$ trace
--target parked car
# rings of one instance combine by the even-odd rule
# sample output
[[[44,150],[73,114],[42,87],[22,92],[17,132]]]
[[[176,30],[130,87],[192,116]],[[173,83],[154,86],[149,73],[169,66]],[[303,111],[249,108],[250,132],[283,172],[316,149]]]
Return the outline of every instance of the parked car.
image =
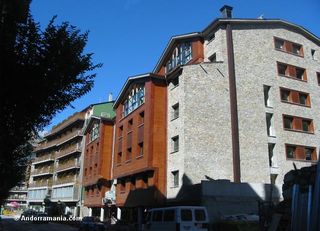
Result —
[[[208,213],[205,207],[199,206],[178,206],[176,207],[172,207],[149,209],[147,216],[147,221],[144,226],[144,230],[153,231],[175,230],[180,231],[207,231],[209,227]]]
[[[84,217],[83,216],[81,223],[80,221],[80,225],[79,230],[82,231],[104,231],[105,229],[104,225],[100,220],[98,217],[88,216]]]

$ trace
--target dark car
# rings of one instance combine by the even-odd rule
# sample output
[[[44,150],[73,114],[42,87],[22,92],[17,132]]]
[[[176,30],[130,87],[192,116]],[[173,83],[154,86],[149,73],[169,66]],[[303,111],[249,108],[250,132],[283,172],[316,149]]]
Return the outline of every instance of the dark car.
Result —
[[[99,218],[91,216],[85,216],[87,217],[83,217],[81,222],[79,230],[82,231],[104,231],[105,229],[104,225],[100,220]]]

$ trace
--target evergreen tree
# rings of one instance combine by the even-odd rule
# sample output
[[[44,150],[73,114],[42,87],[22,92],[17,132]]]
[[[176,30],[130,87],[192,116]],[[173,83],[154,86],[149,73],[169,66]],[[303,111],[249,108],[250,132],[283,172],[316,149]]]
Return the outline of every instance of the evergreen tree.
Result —
[[[7,196],[8,191],[23,178],[25,163],[32,149],[29,141],[48,124],[56,113],[71,105],[71,102],[89,92],[93,86],[95,74],[91,72],[102,64],[94,65],[91,60],[93,54],[85,54],[84,50],[88,37],[88,32],[82,33],[75,27],[66,22],[56,26],[53,18],[49,23],[45,30],[41,31],[39,25],[33,19],[29,11],[30,0],[0,0],[0,76],[1,80],[0,87],[1,108],[0,121],[0,204]]]

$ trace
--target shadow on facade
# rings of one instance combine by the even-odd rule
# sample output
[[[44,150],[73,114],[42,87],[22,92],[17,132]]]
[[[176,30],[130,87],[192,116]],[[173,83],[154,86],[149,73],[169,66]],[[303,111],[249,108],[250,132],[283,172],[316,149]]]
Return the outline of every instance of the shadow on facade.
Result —
[[[258,183],[234,183],[224,179],[216,180],[205,175],[206,180],[201,181],[199,184],[193,184],[189,177],[187,175],[183,175],[181,188],[175,198],[167,198],[166,205],[174,206],[181,205],[199,205],[207,207],[211,222],[218,220],[226,216],[236,214],[255,214],[269,219],[269,214],[268,213],[274,205],[279,203],[281,199],[281,189],[275,185]]]

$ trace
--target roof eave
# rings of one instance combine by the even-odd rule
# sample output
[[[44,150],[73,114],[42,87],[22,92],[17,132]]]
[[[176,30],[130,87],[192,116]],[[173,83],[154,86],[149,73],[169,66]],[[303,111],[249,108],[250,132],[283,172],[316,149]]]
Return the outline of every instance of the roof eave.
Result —
[[[193,32],[191,33],[180,35],[172,36],[167,44],[166,48],[165,49],[161,55],[160,58],[157,63],[153,71],[151,72],[156,73],[160,70],[161,66],[160,65],[163,61],[167,54],[170,50],[176,41],[181,39],[185,39],[197,37],[201,35],[201,33],[197,32]]]

